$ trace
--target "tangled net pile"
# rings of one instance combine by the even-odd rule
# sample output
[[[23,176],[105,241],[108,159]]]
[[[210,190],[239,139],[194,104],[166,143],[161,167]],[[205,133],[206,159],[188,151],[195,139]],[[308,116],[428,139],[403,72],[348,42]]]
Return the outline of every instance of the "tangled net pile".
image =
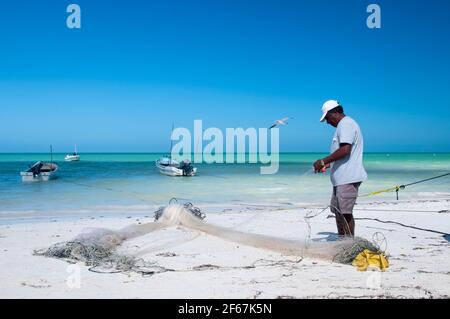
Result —
[[[132,225],[116,231],[105,229],[96,229],[76,237],[70,241],[56,244],[45,250],[35,251],[36,255],[62,259],[72,262],[83,262],[89,266],[91,271],[100,272],[138,272],[146,276],[171,270],[159,266],[155,263],[149,262],[142,259],[120,254],[116,251],[117,247],[127,240],[148,234],[155,231],[175,226],[201,232],[241,244],[273,251],[288,255],[323,259],[346,264],[350,264],[357,255],[366,249],[376,252],[380,251],[379,247],[369,241],[362,238],[346,239],[328,242],[309,242],[309,240],[289,240],[263,235],[247,233],[209,224],[203,221],[205,215],[198,209],[189,203],[184,205],[172,204],[161,208],[155,212],[155,222],[138,225]]]
[[[134,237],[130,231],[132,227],[128,227],[118,231],[113,231],[105,229],[95,229],[88,233],[78,236],[67,242],[58,243],[44,250],[40,250],[33,252],[37,255],[61,259],[71,262],[84,262],[92,272],[107,273],[135,272],[144,275],[151,275],[172,270],[157,266],[156,263],[149,262],[142,259],[120,254],[116,252],[115,248],[120,245],[123,241]]]
[[[383,252],[378,245],[366,239],[359,237],[354,237],[349,244],[340,249],[334,257],[332,261],[344,264],[351,264],[356,257],[362,252],[366,249],[378,254],[384,254],[384,250]]]

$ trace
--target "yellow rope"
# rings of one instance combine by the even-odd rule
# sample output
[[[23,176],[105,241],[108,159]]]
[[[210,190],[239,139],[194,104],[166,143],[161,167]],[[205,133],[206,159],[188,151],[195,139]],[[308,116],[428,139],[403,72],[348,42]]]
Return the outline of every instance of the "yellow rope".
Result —
[[[368,197],[378,195],[382,193],[386,193],[396,191],[402,188],[400,187],[402,186],[397,186],[390,188],[373,192],[366,194],[358,196],[361,197]]]
[[[440,178],[450,175],[450,173],[446,173],[441,175],[430,178],[425,179],[411,183],[402,185],[400,185],[390,188],[382,190],[377,191],[359,196],[357,197],[368,197],[384,193],[395,191],[397,192],[397,201],[398,199],[398,194],[399,190],[402,190],[409,186],[410,186],[421,183]]]

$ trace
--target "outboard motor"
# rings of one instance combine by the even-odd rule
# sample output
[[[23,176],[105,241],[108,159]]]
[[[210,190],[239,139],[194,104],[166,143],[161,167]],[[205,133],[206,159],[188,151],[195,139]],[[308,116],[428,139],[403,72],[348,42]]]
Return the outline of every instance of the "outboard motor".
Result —
[[[42,162],[38,162],[29,169],[28,172],[32,172],[33,173],[33,177],[37,177],[41,172],[42,166],[43,168],[43,164]]]
[[[190,176],[192,174],[193,170],[193,165],[187,160],[185,160],[180,163],[180,170],[181,168],[183,172],[183,176]]]

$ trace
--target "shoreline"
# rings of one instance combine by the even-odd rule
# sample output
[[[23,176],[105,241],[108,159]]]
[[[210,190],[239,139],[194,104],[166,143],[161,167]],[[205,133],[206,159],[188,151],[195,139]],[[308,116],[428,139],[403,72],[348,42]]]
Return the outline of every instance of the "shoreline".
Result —
[[[152,217],[155,211],[160,207],[168,204],[168,202],[162,205],[150,204],[120,205],[96,205],[77,210],[73,209],[34,210],[30,209],[16,211],[12,210],[0,211],[0,225],[14,224],[19,223],[35,223],[61,221],[74,221],[80,219],[94,219],[99,218],[110,219],[126,217]],[[328,203],[306,202],[294,202],[272,203],[233,201],[230,203],[192,203],[197,207],[210,213],[218,214],[233,210],[259,210],[263,209],[269,211],[312,209],[319,209],[327,207]],[[450,197],[444,195],[441,197],[437,196],[432,199],[428,198],[408,199],[381,199],[374,201],[364,200],[356,203],[354,210],[357,211],[366,206],[382,205],[413,205],[422,203],[445,202],[449,203],[450,210]],[[188,202],[190,201],[180,201],[180,203]]]

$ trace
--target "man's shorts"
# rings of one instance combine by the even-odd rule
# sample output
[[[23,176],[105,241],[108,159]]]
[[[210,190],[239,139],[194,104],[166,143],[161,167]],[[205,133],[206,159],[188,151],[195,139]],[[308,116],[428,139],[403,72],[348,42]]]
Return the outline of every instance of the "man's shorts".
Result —
[[[356,183],[348,184],[333,187],[333,194],[331,200],[331,211],[335,213],[348,214],[352,214],[354,206],[356,202],[358,195],[358,190],[361,182]]]

